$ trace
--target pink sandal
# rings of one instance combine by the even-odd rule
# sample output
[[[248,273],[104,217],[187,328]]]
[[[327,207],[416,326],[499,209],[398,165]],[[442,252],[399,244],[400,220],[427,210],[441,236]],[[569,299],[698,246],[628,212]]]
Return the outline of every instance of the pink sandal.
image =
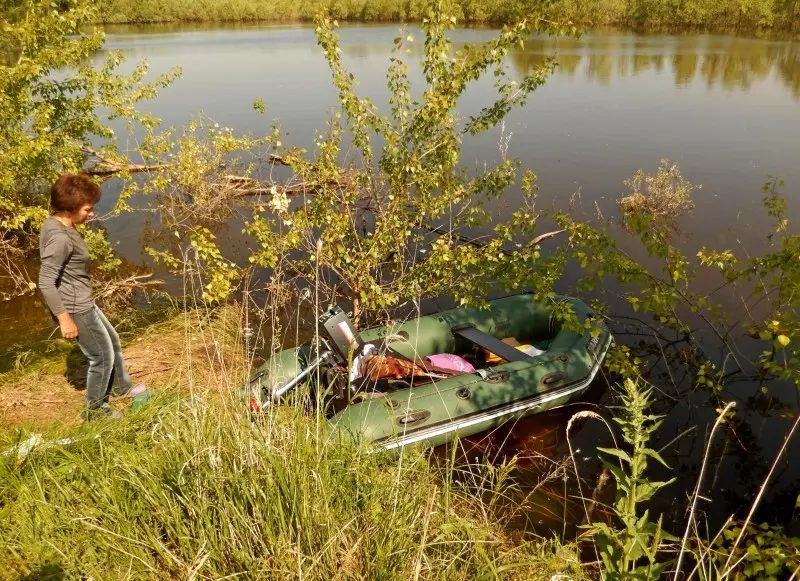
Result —
[[[130,387],[127,391],[118,394],[112,393],[109,399],[110,401],[114,401],[133,398],[145,392],[147,389],[146,385],[142,383]]]

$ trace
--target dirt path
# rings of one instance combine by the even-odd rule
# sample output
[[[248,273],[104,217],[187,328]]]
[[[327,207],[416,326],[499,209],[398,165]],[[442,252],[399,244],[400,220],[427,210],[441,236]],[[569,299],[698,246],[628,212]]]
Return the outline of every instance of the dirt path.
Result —
[[[232,307],[215,312],[212,317],[195,312],[190,312],[149,328],[127,342],[123,349],[128,370],[135,382],[144,383],[153,390],[232,389],[244,379],[244,353],[238,333],[238,311]],[[40,426],[54,422],[70,424],[77,423],[85,394],[86,361],[76,348],[66,357],[60,356],[28,372],[24,368],[20,371],[0,376],[0,423],[3,427]]]

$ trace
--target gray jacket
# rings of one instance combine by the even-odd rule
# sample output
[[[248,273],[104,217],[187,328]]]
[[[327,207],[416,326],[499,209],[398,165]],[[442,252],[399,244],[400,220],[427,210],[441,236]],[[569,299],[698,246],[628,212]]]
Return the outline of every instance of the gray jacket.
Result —
[[[41,263],[39,277],[39,286],[49,310],[55,317],[67,311],[71,314],[84,312],[90,310],[94,304],[90,278],[90,257],[86,243],[74,227],[68,227],[50,215],[45,222],[40,232],[40,253]]]

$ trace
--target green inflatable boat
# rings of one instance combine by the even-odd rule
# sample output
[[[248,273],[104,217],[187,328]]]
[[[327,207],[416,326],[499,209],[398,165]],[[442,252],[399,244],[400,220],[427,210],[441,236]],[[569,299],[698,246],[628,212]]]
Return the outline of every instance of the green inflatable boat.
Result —
[[[438,446],[458,437],[471,436],[524,416],[542,412],[580,398],[598,372],[612,339],[606,326],[583,301],[559,296],[543,304],[526,293],[489,301],[487,309],[463,307],[415,318],[393,326],[356,332],[343,315],[332,322],[328,319],[324,327],[345,332],[325,337],[318,357],[311,343],[281,351],[261,366],[251,377],[246,388],[251,410],[258,413],[301,385],[318,391],[330,412],[329,423],[332,437],[346,437],[394,451],[411,444]],[[379,381],[353,380],[353,355],[370,350],[404,362],[423,362],[435,354],[457,354],[472,370],[441,375],[433,365],[429,376],[394,377]],[[349,357],[335,356],[338,341],[341,355],[350,343]]]

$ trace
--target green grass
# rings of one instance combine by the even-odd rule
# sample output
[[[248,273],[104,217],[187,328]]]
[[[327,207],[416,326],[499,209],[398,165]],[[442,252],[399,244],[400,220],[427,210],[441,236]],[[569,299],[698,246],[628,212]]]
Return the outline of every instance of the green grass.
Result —
[[[477,499],[478,494],[447,468],[434,468],[421,453],[410,452],[398,462],[326,440],[322,424],[285,406],[254,423],[231,397],[209,394],[190,397],[163,396],[121,421],[84,425],[66,434],[83,439],[73,444],[38,448],[19,461],[12,455],[0,458],[0,578],[44,578],[48,575],[62,575],[66,578],[209,578],[398,579],[546,578],[558,572],[581,577],[574,552],[557,544],[515,539],[504,529],[502,520]],[[27,433],[0,431],[0,450],[28,437]],[[45,439],[66,435],[50,432]]]

